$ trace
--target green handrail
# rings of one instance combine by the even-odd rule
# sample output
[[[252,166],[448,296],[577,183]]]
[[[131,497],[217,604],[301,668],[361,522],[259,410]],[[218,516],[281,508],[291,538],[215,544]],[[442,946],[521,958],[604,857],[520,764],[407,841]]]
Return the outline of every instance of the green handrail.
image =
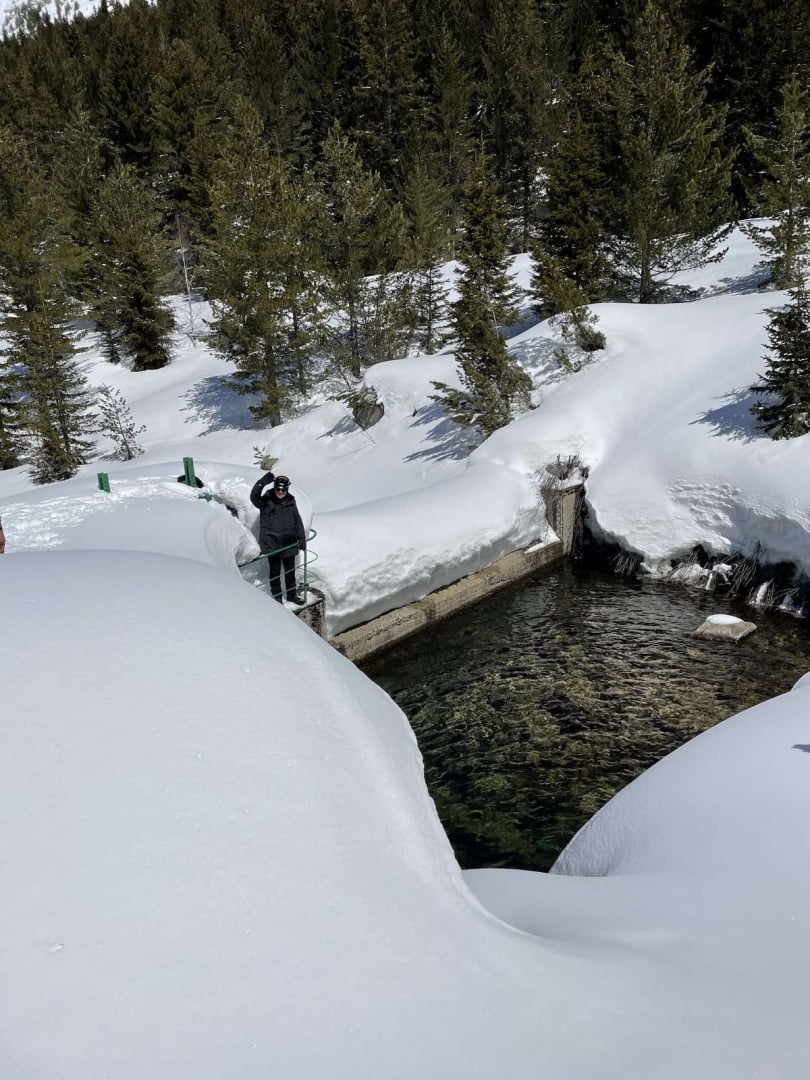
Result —
[[[316,530],[310,528],[306,537],[306,546],[303,550],[303,575],[302,586],[304,590],[304,596],[306,597],[308,589],[308,561],[318,561],[316,552],[309,553],[309,542],[317,536]],[[238,565],[240,569],[258,562],[294,549],[298,550],[298,541],[259,555]],[[314,557],[310,560],[309,557],[310,553]]]

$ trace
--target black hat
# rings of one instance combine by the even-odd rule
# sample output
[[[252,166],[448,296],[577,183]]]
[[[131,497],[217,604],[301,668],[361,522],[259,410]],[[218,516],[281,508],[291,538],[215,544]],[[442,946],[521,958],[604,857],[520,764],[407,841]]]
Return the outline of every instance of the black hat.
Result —
[[[281,475],[276,475],[274,482],[274,488],[281,488],[288,489],[290,484],[289,476]]]

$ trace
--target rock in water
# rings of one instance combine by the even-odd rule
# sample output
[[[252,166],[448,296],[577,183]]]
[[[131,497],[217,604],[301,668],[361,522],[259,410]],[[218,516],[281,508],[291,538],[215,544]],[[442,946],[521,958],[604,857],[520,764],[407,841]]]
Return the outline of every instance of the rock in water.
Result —
[[[693,632],[692,636],[703,639],[739,642],[757,629],[756,625],[733,616],[719,614],[711,616],[699,627]]]

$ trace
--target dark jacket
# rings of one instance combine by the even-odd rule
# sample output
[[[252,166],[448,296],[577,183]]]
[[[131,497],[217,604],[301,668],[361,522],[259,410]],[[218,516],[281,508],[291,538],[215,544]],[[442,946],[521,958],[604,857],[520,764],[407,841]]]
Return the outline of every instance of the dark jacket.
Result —
[[[274,477],[271,472],[259,479],[250,492],[250,502],[260,510],[260,524],[259,539],[261,550],[265,553],[290,544],[297,544],[301,547],[305,546],[305,529],[294,497],[288,492],[282,497],[278,497],[271,487],[267,493],[263,495],[263,490],[267,485],[272,485]],[[295,555],[295,550],[291,549],[283,555],[290,556]]]

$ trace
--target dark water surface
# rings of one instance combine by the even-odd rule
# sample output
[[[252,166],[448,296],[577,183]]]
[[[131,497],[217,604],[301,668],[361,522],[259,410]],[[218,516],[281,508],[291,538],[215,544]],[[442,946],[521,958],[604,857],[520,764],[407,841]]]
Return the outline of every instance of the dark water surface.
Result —
[[[546,870],[579,827],[616,792],[650,765],[704,729],[746,707],[788,690],[810,667],[809,622],[756,610],[719,595],[656,582],[631,583],[577,564],[566,564],[470,609],[363,666],[366,673],[395,699],[410,719],[423,755],[428,786],[463,867],[494,865]],[[698,642],[689,635],[708,615],[730,613],[758,624],[758,631],[738,644]]]

